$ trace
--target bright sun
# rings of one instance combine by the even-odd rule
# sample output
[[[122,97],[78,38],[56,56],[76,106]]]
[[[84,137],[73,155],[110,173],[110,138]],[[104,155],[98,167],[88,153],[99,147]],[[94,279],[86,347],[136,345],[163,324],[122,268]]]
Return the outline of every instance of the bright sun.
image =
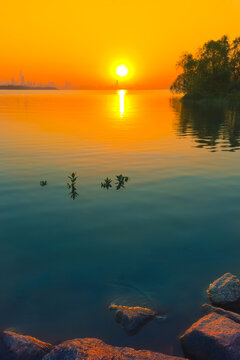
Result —
[[[127,76],[128,72],[128,68],[124,65],[119,65],[116,70],[117,75],[119,75],[121,77]]]

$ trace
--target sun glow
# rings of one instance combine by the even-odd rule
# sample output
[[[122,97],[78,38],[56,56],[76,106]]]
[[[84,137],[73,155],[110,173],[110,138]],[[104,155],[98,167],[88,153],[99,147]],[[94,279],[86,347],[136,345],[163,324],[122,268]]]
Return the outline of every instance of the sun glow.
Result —
[[[121,77],[124,77],[128,75],[128,68],[124,65],[119,65],[116,70],[117,75]]]

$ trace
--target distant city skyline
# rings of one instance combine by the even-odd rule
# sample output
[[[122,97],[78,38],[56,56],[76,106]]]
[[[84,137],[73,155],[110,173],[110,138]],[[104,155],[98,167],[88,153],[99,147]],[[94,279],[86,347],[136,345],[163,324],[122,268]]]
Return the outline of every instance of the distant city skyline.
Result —
[[[52,87],[60,89],[69,89],[67,90],[74,89],[74,88],[71,82],[67,81],[66,81],[64,85],[57,86],[54,81],[49,81],[46,83],[37,82],[29,80],[25,80],[25,77],[22,71],[23,70],[20,70],[18,79],[17,77],[16,79],[13,75],[10,80],[4,80],[0,78],[0,85],[6,85],[19,86],[34,87],[32,88],[39,87],[37,88],[46,87]]]

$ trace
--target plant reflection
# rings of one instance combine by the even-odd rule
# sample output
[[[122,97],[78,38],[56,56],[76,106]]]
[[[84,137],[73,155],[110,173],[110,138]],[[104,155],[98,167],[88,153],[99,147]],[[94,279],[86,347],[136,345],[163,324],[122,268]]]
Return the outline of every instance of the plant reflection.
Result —
[[[76,186],[76,182],[77,178],[78,178],[74,172],[69,176],[67,177],[71,180],[69,181],[71,182],[67,183],[68,189],[70,189],[69,195],[74,201],[78,195]]]
[[[208,104],[186,103],[181,102],[179,98],[170,98],[170,103],[176,115],[177,119],[175,126],[176,133],[181,136],[189,136],[193,138],[197,144],[195,147],[208,149],[210,151],[214,152],[218,150],[225,151],[235,151],[240,149],[240,110],[233,105],[221,104]]]

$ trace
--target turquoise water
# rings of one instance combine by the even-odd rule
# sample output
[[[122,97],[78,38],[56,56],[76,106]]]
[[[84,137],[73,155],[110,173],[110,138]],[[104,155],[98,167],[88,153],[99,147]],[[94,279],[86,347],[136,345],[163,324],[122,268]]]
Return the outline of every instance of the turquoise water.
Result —
[[[205,290],[210,282],[227,271],[240,275],[239,265],[240,243],[240,113],[232,108],[182,105],[178,99],[172,99],[169,91],[108,92],[86,91],[66,92],[28,91],[4,92],[0,93],[0,228],[1,280],[0,313],[2,329],[10,329],[54,342],[75,337],[98,337],[110,344],[142,348],[174,354],[181,354],[178,337],[201,313],[200,306],[206,299]],[[129,337],[114,320],[114,316],[107,308],[110,303],[147,306],[166,311],[168,315],[165,321],[155,320],[145,326],[137,335]],[[77,195],[74,201],[67,186],[68,175],[77,172]],[[115,175],[129,176],[129,181],[119,191],[115,187]],[[112,189],[101,188],[101,183],[106,176],[112,179]],[[47,180],[47,186],[40,187],[40,180]]]

